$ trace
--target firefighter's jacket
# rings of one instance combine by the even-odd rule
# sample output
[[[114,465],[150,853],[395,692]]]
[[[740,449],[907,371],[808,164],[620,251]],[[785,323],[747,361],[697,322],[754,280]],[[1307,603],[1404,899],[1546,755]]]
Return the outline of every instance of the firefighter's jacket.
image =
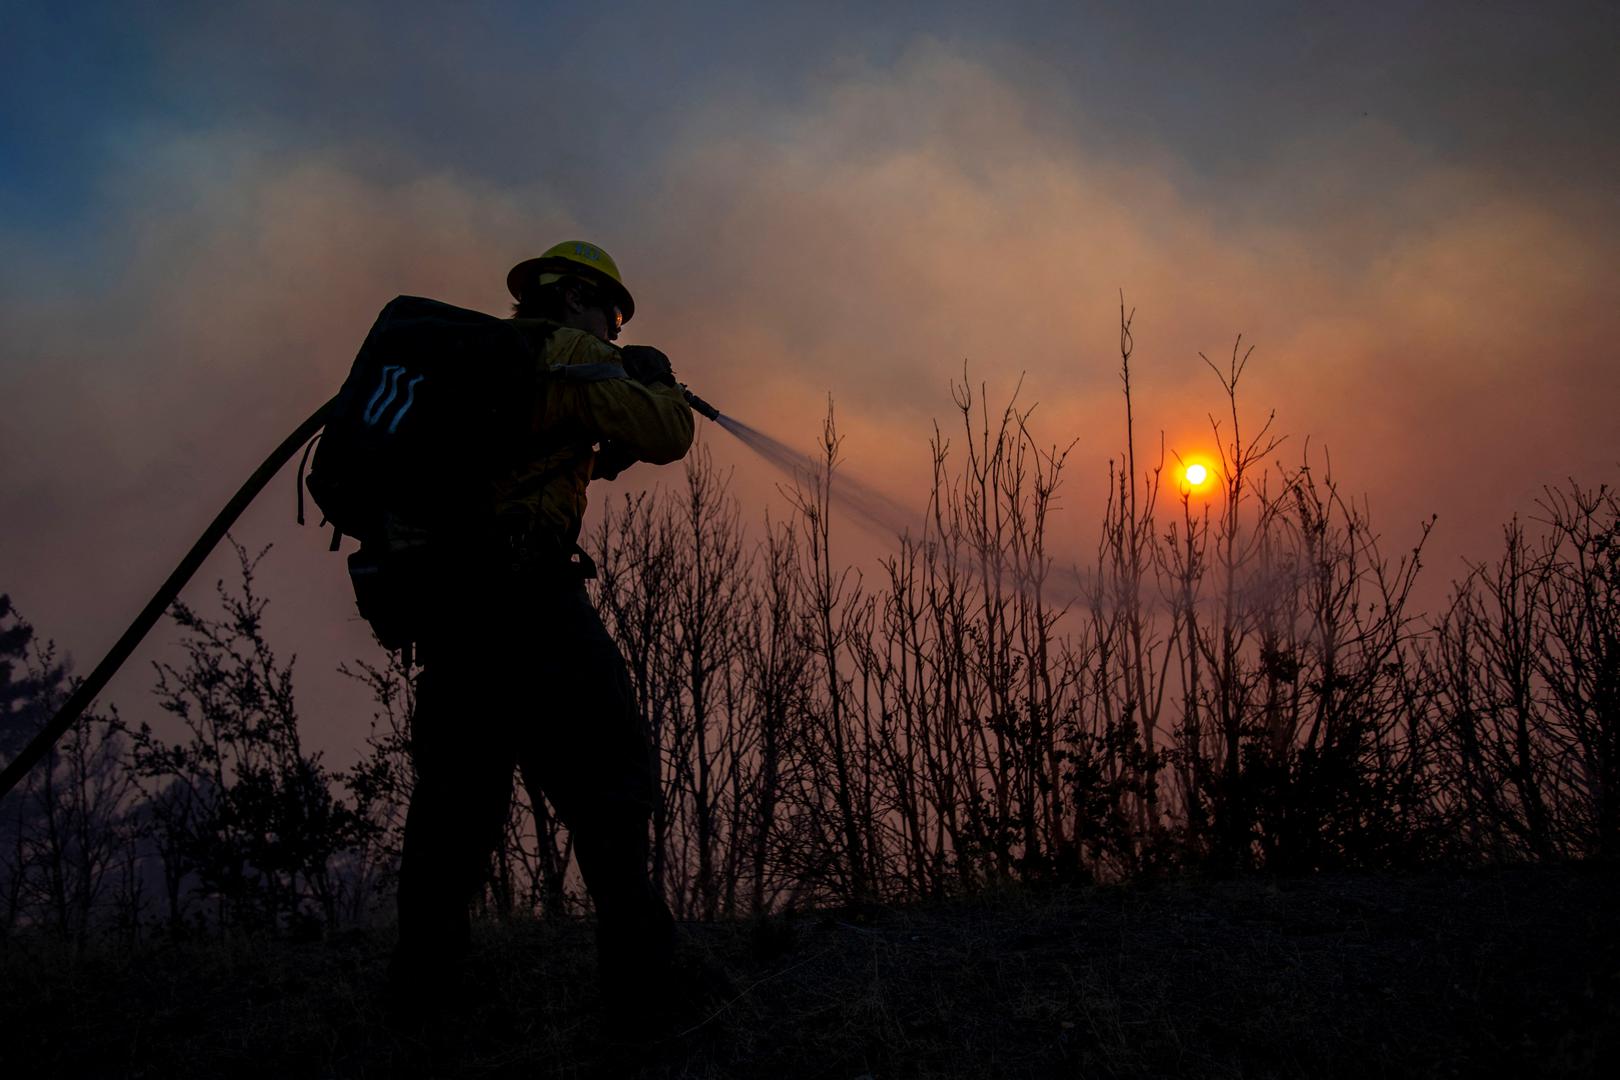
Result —
[[[690,448],[694,433],[693,413],[679,388],[643,384],[624,375],[620,350],[587,332],[534,320],[514,320],[514,324],[537,346],[538,378],[530,429],[534,438],[534,456],[496,480],[495,490],[497,515],[509,528],[570,546],[577,542],[598,446],[609,442],[624,456],[659,465],[680,460]],[[567,367],[580,371],[582,377],[570,378]]]

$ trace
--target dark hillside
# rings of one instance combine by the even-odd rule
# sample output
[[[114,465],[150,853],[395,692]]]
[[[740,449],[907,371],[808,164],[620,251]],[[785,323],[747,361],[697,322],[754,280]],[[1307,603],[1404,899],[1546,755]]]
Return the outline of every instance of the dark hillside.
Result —
[[[1018,889],[940,905],[801,914],[764,923],[689,925],[690,960],[721,966],[737,987],[730,1004],[708,1005],[696,976],[662,1039],[634,1048],[604,1032],[596,1000],[590,930],[583,923],[490,925],[445,1023],[398,1034],[384,1024],[378,997],[389,934],[307,943],[200,942],[76,960],[14,939],[4,960],[0,1029],[6,1033],[0,1073],[10,1077],[587,1076],[826,1078],[1092,1076],[1587,1076],[1620,1054],[1620,939],[1613,903],[1620,876],[1613,867],[1575,866],[1393,876],[1335,876],[1059,890]]]

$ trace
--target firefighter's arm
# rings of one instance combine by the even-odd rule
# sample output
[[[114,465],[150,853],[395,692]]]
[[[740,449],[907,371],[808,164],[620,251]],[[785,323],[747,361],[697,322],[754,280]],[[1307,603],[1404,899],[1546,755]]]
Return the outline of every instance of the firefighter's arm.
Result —
[[[578,388],[583,422],[605,442],[611,444],[620,455],[655,464],[666,464],[682,459],[692,444],[694,432],[693,411],[678,389],[661,385],[649,386],[629,379],[587,384]]]
[[[634,460],[666,465],[683,457],[692,443],[694,423],[692,411],[678,387],[660,382],[646,383],[630,378],[628,372],[617,377],[573,379],[564,377],[552,402],[570,425],[580,427],[595,440],[615,446],[615,454],[625,465]],[[585,334],[563,330],[553,336],[551,362],[565,372],[570,368],[607,373],[626,370],[620,351]]]

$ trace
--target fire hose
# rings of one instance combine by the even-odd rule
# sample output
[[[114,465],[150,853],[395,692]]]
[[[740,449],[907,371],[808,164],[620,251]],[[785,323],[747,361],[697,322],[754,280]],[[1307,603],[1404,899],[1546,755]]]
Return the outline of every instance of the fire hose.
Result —
[[[322,429],[337,398],[322,405],[279,444],[230,499],[95,669],[80,683],[53,717],[0,773],[0,799],[4,798],[80,717],[169,607],[203,562],[254,499],[289,460]],[[719,421],[719,410],[681,387],[692,408],[709,419]]]

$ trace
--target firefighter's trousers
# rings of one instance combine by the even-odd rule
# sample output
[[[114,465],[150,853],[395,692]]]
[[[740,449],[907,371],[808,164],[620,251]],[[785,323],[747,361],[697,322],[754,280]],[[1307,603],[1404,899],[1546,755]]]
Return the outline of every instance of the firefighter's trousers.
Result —
[[[580,582],[538,587],[521,584],[487,593],[488,601],[443,619],[444,632],[423,643],[410,747],[418,777],[407,815],[399,895],[399,944],[394,963],[395,978],[429,977],[455,963],[468,944],[469,905],[487,878],[491,854],[502,841],[510,803],[514,766],[519,766],[533,799],[544,793],[573,837],[575,854],[598,917],[598,944],[604,984],[610,990],[657,980],[668,967],[673,941],[673,919],[648,875],[648,821],[658,790],[653,747],[638,714],[624,662]]]

